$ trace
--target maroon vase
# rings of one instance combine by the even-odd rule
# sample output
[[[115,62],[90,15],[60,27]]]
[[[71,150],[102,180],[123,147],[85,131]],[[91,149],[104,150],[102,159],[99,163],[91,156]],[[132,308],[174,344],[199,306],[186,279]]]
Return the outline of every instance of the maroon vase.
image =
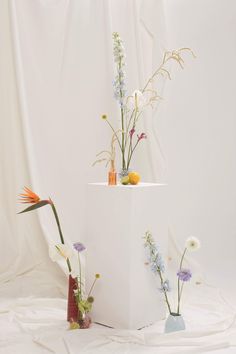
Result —
[[[69,274],[69,279],[68,296],[67,315],[67,321],[72,322],[77,322],[78,320],[78,308],[74,294],[74,290],[78,289],[77,288],[77,281],[70,275]]]

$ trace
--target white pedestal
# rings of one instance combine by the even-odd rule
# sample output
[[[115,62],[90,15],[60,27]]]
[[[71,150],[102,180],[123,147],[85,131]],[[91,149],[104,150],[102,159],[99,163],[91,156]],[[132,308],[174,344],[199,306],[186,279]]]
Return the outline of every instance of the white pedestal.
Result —
[[[145,265],[146,259],[143,236],[147,230],[151,231],[164,256],[167,249],[167,217],[166,213],[167,191],[167,185],[143,183],[136,186],[108,186],[104,183],[88,184],[86,245],[87,249],[86,260],[86,283],[87,287],[91,284],[95,273],[100,273],[101,277],[97,283],[93,293],[95,299],[92,316],[93,321],[116,328],[138,329],[151,324],[165,317],[165,305],[162,294],[158,290],[160,285],[159,278],[153,275],[149,266]]]

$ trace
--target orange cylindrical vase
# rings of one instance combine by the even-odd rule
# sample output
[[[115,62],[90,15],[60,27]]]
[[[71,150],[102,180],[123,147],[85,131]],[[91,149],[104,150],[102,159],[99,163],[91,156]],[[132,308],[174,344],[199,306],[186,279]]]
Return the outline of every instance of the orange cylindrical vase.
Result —
[[[115,170],[115,161],[113,160],[111,160],[111,165],[110,170],[108,174],[108,185],[116,185],[117,183],[117,174]]]
[[[68,293],[68,297],[67,316],[67,321],[72,322],[77,322],[78,320],[78,308],[74,294],[74,290],[78,289],[77,288],[77,284],[76,279],[75,279],[70,275],[69,274],[69,280]]]

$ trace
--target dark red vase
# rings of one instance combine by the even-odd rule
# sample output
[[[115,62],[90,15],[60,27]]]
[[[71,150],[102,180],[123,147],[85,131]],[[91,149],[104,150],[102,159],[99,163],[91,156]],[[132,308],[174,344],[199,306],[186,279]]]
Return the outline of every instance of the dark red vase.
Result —
[[[76,300],[74,294],[74,290],[78,289],[77,288],[77,282],[70,274],[69,276],[69,282],[68,293],[68,297],[67,316],[67,321],[72,322],[77,322],[78,320],[78,306],[77,308]]]

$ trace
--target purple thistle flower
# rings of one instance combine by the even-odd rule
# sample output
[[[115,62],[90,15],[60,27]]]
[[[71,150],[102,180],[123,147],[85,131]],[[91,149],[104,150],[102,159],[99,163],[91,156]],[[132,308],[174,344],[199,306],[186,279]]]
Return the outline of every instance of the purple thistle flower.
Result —
[[[179,279],[180,280],[185,282],[190,280],[192,276],[192,274],[190,270],[188,269],[180,269],[177,273],[177,275]]]
[[[74,249],[78,252],[81,252],[85,250],[86,249],[84,245],[82,243],[78,242],[73,244]]]

